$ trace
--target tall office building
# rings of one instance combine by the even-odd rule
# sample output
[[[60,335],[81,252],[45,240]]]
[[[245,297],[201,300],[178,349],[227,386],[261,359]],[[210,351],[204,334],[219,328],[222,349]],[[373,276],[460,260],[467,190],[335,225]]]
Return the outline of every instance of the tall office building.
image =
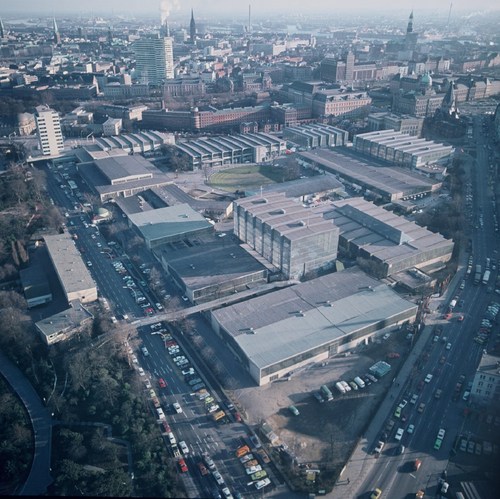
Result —
[[[191,9],[190,31],[190,42],[193,44],[197,43],[196,42],[196,22],[195,24],[193,9]]]
[[[168,37],[161,37],[157,34],[152,35],[148,35],[137,40],[134,45],[134,49],[136,58],[136,68],[140,73],[142,79],[146,82],[155,85],[161,85],[164,80],[174,78],[173,61],[173,54],[172,39]]]
[[[6,38],[6,34],[3,23],[2,19],[0,17],[0,39]]]
[[[64,144],[61,129],[59,116],[57,112],[47,106],[42,105],[37,107],[36,106],[35,120],[36,118],[37,131],[40,147],[44,156],[45,155],[56,156],[63,152],[64,148]]]

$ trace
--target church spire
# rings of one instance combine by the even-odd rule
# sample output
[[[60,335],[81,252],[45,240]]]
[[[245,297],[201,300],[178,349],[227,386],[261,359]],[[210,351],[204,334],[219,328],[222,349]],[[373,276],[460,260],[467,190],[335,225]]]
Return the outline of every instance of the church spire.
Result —
[[[54,43],[57,45],[61,44],[61,40],[55,16],[53,16],[53,35]]]
[[[191,8],[191,12],[190,29],[190,40],[192,44],[195,44],[196,42],[196,24],[195,22],[193,8]]]
[[[412,9],[410,16],[409,15],[409,20],[407,28],[407,33],[409,33],[413,32],[413,11]]]

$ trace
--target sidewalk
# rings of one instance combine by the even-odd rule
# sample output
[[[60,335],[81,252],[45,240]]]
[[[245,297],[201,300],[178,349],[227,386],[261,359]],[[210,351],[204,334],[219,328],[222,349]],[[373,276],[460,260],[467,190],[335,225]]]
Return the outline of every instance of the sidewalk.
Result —
[[[20,370],[0,351],[0,371],[21,399],[27,410],[30,417],[34,433],[35,447],[34,457],[31,466],[30,473],[24,485],[20,488],[19,495],[28,495],[32,496],[45,495],[47,488],[53,481],[50,475],[52,427],[53,423],[46,409],[32,386]]]
[[[389,417],[396,401],[407,388],[412,371],[417,361],[426,347],[432,334],[434,324],[441,316],[442,306],[448,303],[457,290],[467,266],[467,253],[462,249],[459,258],[459,265],[455,275],[443,296],[431,300],[428,307],[432,312],[426,316],[426,326],[416,342],[410,355],[395,378],[392,386],[388,391],[377,412],[374,416],[369,427],[359,442],[349,461],[342,472],[332,492],[329,496],[332,499],[347,499],[357,497],[358,490],[372,469],[376,461],[370,453]]]

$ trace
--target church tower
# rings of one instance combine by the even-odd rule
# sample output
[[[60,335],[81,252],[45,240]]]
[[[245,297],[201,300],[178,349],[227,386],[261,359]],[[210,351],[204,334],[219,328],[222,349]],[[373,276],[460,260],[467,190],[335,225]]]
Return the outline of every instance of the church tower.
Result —
[[[61,43],[61,38],[59,33],[57,24],[54,16],[53,19],[53,38],[54,42],[56,45],[60,45]]]
[[[193,44],[197,43],[196,42],[196,22],[195,24],[193,9],[191,9],[190,31],[190,42]]]
[[[405,49],[411,51],[415,50],[415,49],[417,45],[418,33],[413,32],[413,10],[410,15],[405,37]]]
[[[6,38],[6,31],[5,31],[2,19],[0,17],[0,40]]]

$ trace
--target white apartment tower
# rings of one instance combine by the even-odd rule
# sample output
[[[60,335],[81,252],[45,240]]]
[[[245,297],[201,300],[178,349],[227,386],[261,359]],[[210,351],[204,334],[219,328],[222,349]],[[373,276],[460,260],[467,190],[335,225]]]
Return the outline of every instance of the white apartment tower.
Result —
[[[136,59],[136,68],[140,73],[143,82],[155,85],[161,85],[164,79],[174,79],[173,62],[173,53],[172,38],[168,37],[162,37],[157,34],[144,36],[134,42],[134,48]]]
[[[64,145],[59,116],[57,112],[46,106],[42,105],[37,107],[35,115],[39,142],[43,155],[57,156],[64,151]]]

